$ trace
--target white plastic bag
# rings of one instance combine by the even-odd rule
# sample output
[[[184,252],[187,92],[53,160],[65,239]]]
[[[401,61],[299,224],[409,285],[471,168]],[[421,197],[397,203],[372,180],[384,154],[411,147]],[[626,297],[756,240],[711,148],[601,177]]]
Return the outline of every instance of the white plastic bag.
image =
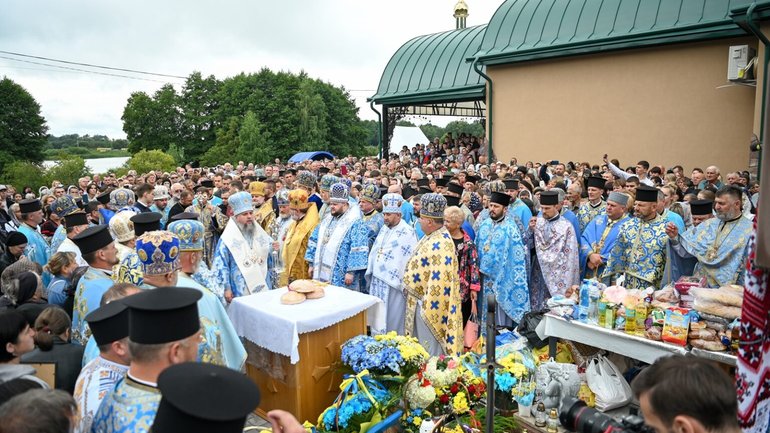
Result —
[[[589,361],[586,371],[586,375],[588,386],[595,395],[596,409],[602,412],[624,406],[632,401],[633,395],[630,385],[626,381],[617,367],[608,359],[602,355],[601,354]]]

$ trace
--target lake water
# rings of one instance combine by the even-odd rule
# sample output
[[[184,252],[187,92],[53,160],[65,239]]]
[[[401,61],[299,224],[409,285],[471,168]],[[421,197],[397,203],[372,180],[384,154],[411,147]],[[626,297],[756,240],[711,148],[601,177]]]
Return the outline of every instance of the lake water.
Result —
[[[128,157],[108,157],[110,158],[85,159],[86,164],[92,173],[102,173],[119,168],[130,158]],[[47,160],[43,162],[44,167],[49,167],[55,164],[58,161]]]

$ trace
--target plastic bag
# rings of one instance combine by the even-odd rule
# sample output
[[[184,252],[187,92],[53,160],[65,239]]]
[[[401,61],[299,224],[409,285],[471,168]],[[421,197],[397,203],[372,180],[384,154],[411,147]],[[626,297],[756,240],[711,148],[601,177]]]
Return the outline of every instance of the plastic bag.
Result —
[[[595,393],[595,407],[602,412],[624,406],[632,400],[633,394],[630,386],[623,377],[622,372],[608,359],[602,355],[599,355],[590,361],[586,370],[586,377],[589,388]]]

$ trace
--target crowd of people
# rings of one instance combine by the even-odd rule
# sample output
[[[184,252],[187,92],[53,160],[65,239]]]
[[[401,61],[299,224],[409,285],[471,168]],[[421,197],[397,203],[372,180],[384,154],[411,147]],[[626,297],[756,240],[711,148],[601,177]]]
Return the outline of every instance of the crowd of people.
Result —
[[[371,333],[396,332],[417,337],[431,355],[460,353],[470,344],[464,331],[470,321],[486,322],[485,298],[494,294],[497,303],[496,326],[514,328],[528,311],[543,309],[550,298],[569,295],[584,277],[632,288],[659,287],[682,276],[699,275],[712,287],[741,282],[759,192],[755,180],[747,171],[722,174],[718,168],[655,167],[645,160],[625,168],[605,155],[599,163],[487,161],[483,139],[448,135],[444,140],[402,151],[385,159],[348,157],[332,160],[256,165],[242,162],[214,167],[178,167],[176,171],[94,175],[67,187],[56,181],[50,186],[0,185],[0,340],[0,402],[13,407],[33,395],[62,408],[50,414],[70,414],[75,432],[171,431],[174,425],[229,425],[230,431],[240,431],[246,415],[258,405],[258,390],[241,374],[247,354],[227,315],[226,308],[237,297],[282,287],[295,280],[312,279],[376,296],[386,305],[386,329],[371,329]],[[50,386],[39,378],[30,363],[56,363],[54,392],[40,394]],[[270,417],[277,429],[301,428],[289,414],[275,411]],[[0,425],[21,414],[0,407]],[[232,390],[254,397],[233,401]],[[172,391],[184,382],[187,392]]]

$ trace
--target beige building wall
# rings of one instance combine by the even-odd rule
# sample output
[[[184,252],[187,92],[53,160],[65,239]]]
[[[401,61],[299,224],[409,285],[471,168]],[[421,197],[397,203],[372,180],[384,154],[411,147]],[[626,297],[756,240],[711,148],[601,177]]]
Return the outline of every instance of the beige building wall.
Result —
[[[757,124],[755,106],[756,88],[742,86],[719,87],[727,84],[728,46],[746,43],[757,48],[757,39],[743,38],[526,63],[486,68],[494,84],[493,141],[495,156],[504,162],[515,156],[520,163],[529,160],[542,162],[548,160],[601,162],[604,153],[619,159],[622,166],[634,165],[640,158],[668,168],[681,163],[687,172],[696,166],[718,165],[722,172],[746,168],[749,158],[748,144]]]

